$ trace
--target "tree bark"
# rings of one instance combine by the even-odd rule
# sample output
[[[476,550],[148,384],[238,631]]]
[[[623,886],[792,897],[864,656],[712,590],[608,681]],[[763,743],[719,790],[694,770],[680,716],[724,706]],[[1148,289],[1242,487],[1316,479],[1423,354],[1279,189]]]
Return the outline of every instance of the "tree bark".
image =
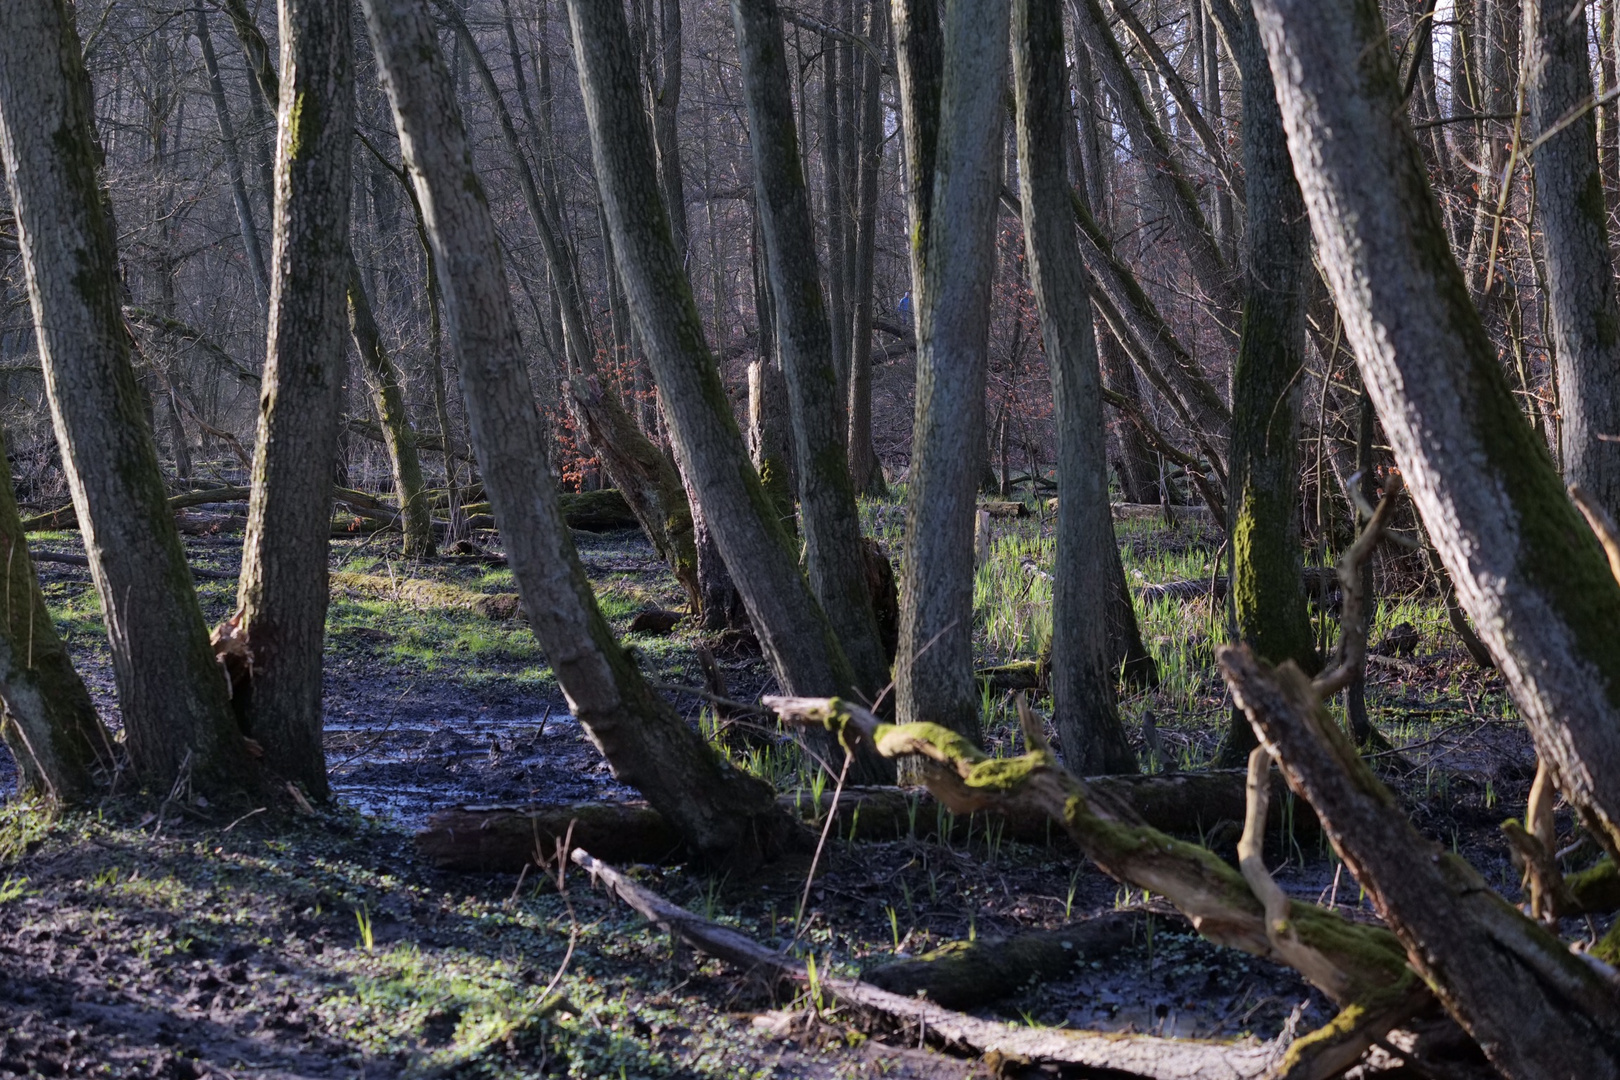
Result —
[[[777,680],[783,685],[854,685],[853,674],[835,634],[798,567],[796,555],[752,467],[703,332],[690,286],[675,252],[654,179],[646,165],[652,155],[646,118],[640,106],[622,12],[612,5],[570,0],[572,38],[591,137],[594,164],[635,323],[656,378],[682,472],[691,480]]]
[[[4,0],[0,13],[0,135],[55,431],[106,623],[131,763],[139,779],[166,793],[186,771],[196,791],[229,792],[241,789],[252,775],[244,742],[235,725],[166,496],[152,435],[131,362],[131,339],[122,319],[114,222],[97,174],[101,158],[95,135],[91,90],[72,17],[61,0]]]
[[[195,33],[207,73],[210,99],[214,109],[244,252],[256,294],[262,307],[268,310],[270,283],[251,203],[249,199],[238,145],[208,24],[206,8],[200,3],[195,9]]]
[[[1552,766],[1569,801],[1611,854],[1620,849],[1620,719],[1620,592],[1598,543],[1564,493],[1545,444],[1522,417],[1455,261],[1413,137],[1398,118],[1399,84],[1374,0],[1256,0],[1256,11],[1275,77],[1292,155],[1330,285],[1363,374],[1405,480],[1467,611],[1490,649],[1544,761]]]
[[[1566,481],[1581,485],[1612,517],[1620,516],[1620,444],[1604,438],[1620,435],[1620,309],[1607,232],[1607,204],[1599,165],[1594,110],[1585,108],[1593,93],[1585,18],[1572,21],[1562,0],[1525,0],[1523,30],[1526,42],[1526,94],[1531,131],[1548,136],[1533,154],[1536,219],[1544,239],[1547,291],[1556,354],[1561,458]],[[1554,135],[1550,130],[1559,123],[1568,124]]]
[[[1290,664],[1274,672],[1242,648],[1223,647],[1219,662],[1236,698],[1279,761],[1291,788],[1314,806],[1335,849],[1405,947],[1409,961],[1502,1073],[1513,1080],[1620,1077],[1620,1000],[1610,979],[1496,894],[1470,864],[1419,835],[1396,798],[1374,775],[1345,734],[1326,712],[1304,675]]]
[[[889,672],[865,578],[858,508],[843,445],[843,408],[837,393],[839,362],[818,282],[810,205],[793,117],[781,13],[774,0],[731,0],[753,152],[756,207],[775,305],[776,335],[788,388],[795,443],[801,524],[809,582],[854,671],[858,690],[874,701],[888,682]]]
[[[1115,666],[1106,604],[1097,604],[1096,584],[1119,558],[1110,507],[1099,370],[1087,285],[1072,213],[1063,138],[1068,97],[1061,6],[1044,0],[1014,0],[1012,18],[1012,52],[1017,110],[1017,151],[1027,268],[1036,299],[1053,392],[1059,490],[1052,607],[1053,623],[1051,689],[1060,747],[1069,769],[1084,774],[1138,771],[1137,759],[1126,738],[1115,701]]]
[[[6,712],[0,720],[0,732],[21,773],[20,790],[40,795],[59,806],[85,802],[116,767],[115,748],[60,638],[35,573],[9,477],[9,460],[0,441],[0,465],[8,469],[4,483],[0,483],[0,544],[5,550],[5,612],[0,621],[0,697]]]
[[[848,428],[847,440],[849,465],[856,492],[881,496],[887,489],[873,443],[872,388],[872,340],[875,303],[874,288],[874,265],[880,174],[882,170],[884,132],[881,94],[882,66],[859,48],[851,51],[860,72],[857,180],[854,264],[852,284],[852,325],[849,361]],[[882,3],[871,6],[868,24],[868,41],[881,53],[889,19]]]
[[[901,631],[895,667],[897,711],[902,721],[927,720],[979,740],[979,695],[972,676],[973,527],[979,466],[986,452],[984,407],[996,201],[1001,184],[1002,123],[1009,12],[1004,6],[952,3],[945,7],[938,112],[938,140],[931,177],[912,177],[913,184],[933,183],[929,206],[912,206],[912,243],[918,332],[916,407],[901,586]],[[902,99],[928,93],[908,63],[900,68]],[[908,159],[931,156],[909,147],[917,134],[907,129]],[[921,114],[928,106],[920,100],[907,111]]]
[[[778,846],[785,829],[768,786],[728,765],[644,682],[628,654],[618,645],[599,609],[560,514],[548,471],[536,466],[548,457],[517,333],[493,218],[473,164],[450,73],[444,62],[425,0],[364,0],[366,18],[407,163],[421,197],[440,273],[452,346],[456,350],[475,448],[531,626],[551,662],[572,709],[622,781],[637,787],[705,859],[746,867]]]
[[[327,556],[340,401],[346,365],[345,312],[349,288],[350,171],[354,109],[353,60],[349,13],[318,0],[280,0],[281,70],[269,331],[236,619],[251,657],[251,677],[233,688],[233,702],[245,730],[263,746],[267,770],[284,779],[301,783],[312,797],[329,795],[322,738],[322,658],[328,593]]]
[[[1231,576],[1237,636],[1273,664],[1292,659],[1309,673],[1320,668],[1303,588],[1298,445],[1299,403],[1306,343],[1304,280],[1310,269],[1310,225],[1293,169],[1264,49],[1249,5],[1235,5],[1231,42],[1242,72],[1243,140],[1247,190],[1245,244],[1247,269],[1241,337],[1233,375],[1233,416],[1229,487]],[[1218,758],[1223,767],[1241,767],[1255,745],[1251,725],[1235,710]],[[1231,0],[1208,0],[1212,8],[1230,4]]]

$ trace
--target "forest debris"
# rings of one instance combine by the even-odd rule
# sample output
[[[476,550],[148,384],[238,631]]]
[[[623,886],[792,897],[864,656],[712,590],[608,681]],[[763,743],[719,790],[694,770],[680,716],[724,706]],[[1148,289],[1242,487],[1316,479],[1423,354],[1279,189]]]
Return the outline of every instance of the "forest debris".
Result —
[[[31,550],[30,555],[35,563],[49,563],[88,568],[90,564],[87,555],[66,552]],[[200,566],[191,566],[193,577],[212,580],[237,580],[238,574],[215,570]]]
[[[894,961],[865,972],[864,981],[910,999],[921,996],[943,1007],[957,1009],[971,1008],[1019,993],[1032,979],[1049,980],[1062,977],[1078,963],[1111,957],[1135,941],[1149,918],[1181,920],[1177,914],[1130,908],[1103,913],[1054,930],[1031,931],[1002,938],[952,942],[921,956]]]
[[[1046,672],[1043,664],[1038,660],[1020,660],[975,670],[975,678],[989,685],[991,691],[1036,690],[1044,684]]]
[[[1030,513],[1028,506],[1024,502],[1014,501],[988,501],[981,504],[979,509],[993,518],[1021,518],[1028,517]]]
[[[505,620],[525,617],[518,593],[481,593],[455,585],[416,578],[396,578],[339,571],[333,571],[329,577],[332,589],[344,589],[374,597],[427,607],[469,610],[493,620]]]
[[[1138,596],[1145,603],[1152,603],[1162,599],[1191,600],[1212,594],[1216,600],[1224,599],[1230,586],[1225,575],[1212,575],[1204,578],[1178,580],[1157,584],[1148,584],[1138,589]],[[1336,569],[1324,567],[1304,567],[1302,578],[1307,596],[1319,603],[1325,603],[1340,586]]]
[[[537,835],[546,849],[564,834],[573,815],[584,813],[615,837],[615,862],[656,863],[687,857],[672,839],[674,832],[642,802],[467,806],[434,815],[416,838],[418,850],[442,870],[519,873],[531,860]],[[846,786],[836,804],[828,790],[818,799],[806,789],[777,796],[781,807],[815,825],[832,809],[834,833],[843,838],[886,842],[911,837],[921,840],[963,839],[994,834],[1004,839],[1042,845],[1064,838],[1064,829],[1044,812],[1009,808],[978,814],[951,815],[926,789]],[[1195,836],[1212,833],[1220,823],[1243,821],[1245,774],[1240,770],[1193,773],[1095,777],[1087,783],[1097,795],[1167,833]],[[1296,807],[1293,835],[1309,837],[1316,826],[1303,802]],[[1280,778],[1275,779],[1277,798],[1287,797]]]
[[[1311,682],[1291,663],[1274,670],[1256,660],[1245,646],[1225,646],[1217,653],[1221,671],[1268,752],[1276,756],[1291,787],[1316,807],[1333,846],[1401,941],[1412,963],[1452,1015],[1476,1038],[1494,1065],[1512,1077],[1620,1075],[1620,1000],[1611,971],[1570,953],[1560,940],[1503,900],[1464,859],[1423,838],[1325,709]]]
[[[940,1045],[1020,1065],[1058,1064],[1110,1070],[1155,1080],[1245,1080],[1267,1076],[1281,1060],[1291,1038],[1291,1030],[1268,1044],[1195,1042],[1140,1035],[1090,1033],[1062,1029],[1014,1027],[958,1013],[922,999],[905,997],[860,981],[825,975],[813,979],[801,960],[765,948],[744,935],[700,917],[661,898],[578,847],[571,859],[621,901],[695,948],[773,986],[785,983],[820,999],[823,1004],[837,1004],[866,1017],[882,1019]]]

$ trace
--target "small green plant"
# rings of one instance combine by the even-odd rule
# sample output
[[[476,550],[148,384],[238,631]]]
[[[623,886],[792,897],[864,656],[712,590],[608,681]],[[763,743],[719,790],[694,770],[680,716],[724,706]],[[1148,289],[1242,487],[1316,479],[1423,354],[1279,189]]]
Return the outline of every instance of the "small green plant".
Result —
[[[892,905],[888,905],[885,909],[889,921],[894,948],[898,952],[900,945],[900,937],[898,927],[898,915],[896,910]]]
[[[1075,898],[1077,893],[1079,880],[1079,870],[1072,871],[1065,901],[1064,914],[1065,921],[1069,921],[1071,917]]]
[[[807,992],[812,1006],[819,1018],[824,1010],[822,990],[815,956],[813,952],[806,954]]]
[[[374,951],[374,938],[372,921],[367,905],[354,909],[360,935],[361,943],[366,952]]]
[[[25,894],[29,879],[25,877],[16,877],[8,875],[0,886],[0,905],[19,898]]]

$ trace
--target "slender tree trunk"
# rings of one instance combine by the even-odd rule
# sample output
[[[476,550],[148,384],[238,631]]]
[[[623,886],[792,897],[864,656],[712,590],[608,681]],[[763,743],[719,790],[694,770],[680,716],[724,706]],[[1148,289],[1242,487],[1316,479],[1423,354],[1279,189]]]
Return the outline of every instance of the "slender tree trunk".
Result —
[[[5,483],[0,481],[0,547],[4,547],[4,615],[0,619],[0,697],[6,714],[0,720],[0,732],[21,773],[21,790],[38,794],[59,805],[84,802],[109,778],[117,761],[112,740],[102,723],[56,629],[30,557],[9,476],[9,460],[0,441],[0,464],[7,468]]]
[[[131,362],[131,339],[122,319],[114,223],[97,172],[102,157],[95,138],[91,89],[73,21],[62,0],[3,0],[0,14],[0,137],[57,440],[108,632],[131,765],[140,779],[166,794],[184,772],[198,791],[231,792],[248,785],[252,774],[244,742],[232,719],[224,680],[216,663],[165,492],[151,431]]]
[[[208,77],[209,94],[215,113],[224,157],[248,268],[261,306],[268,310],[270,286],[268,274],[250,200],[248,196],[238,145],[208,24],[206,8],[199,3],[195,11],[195,32]]]
[[[1084,268],[1076,239],[1064,150],[1068,99],[1061,6],[1048,0],[1014,0],[1012,18],[1012,54],[1016,88],[1018,165],[1027,266],[1040,314],[1041,330],[1053,389],[1059,492],[1052,608],[1053,629],[1051,683],[1055,719],[1066,766],[1079,775],[1138,771],[1138,762],[1121,725],[1115,697],[1115,669],[1106,605],[1096,603],[1096,583],[1119,558],[1110,509],[1100,376]]]
[[[1586,489],[1613,517],[1620,518],[1620,444],[1604,438],[1620,434],[1620,308],[1607,234],[1607,214],[1593,111],[1580,112],[1593,95],[1589,63],[1587,27],[1584,17],[1571,22],[1564,0],[1525,0],[1523,30],[1526,42],[1526,93],[1530,127],[1538,136],[1574,113],[1579,117],[1539,146],[1534,155],[1535,215],[1544,240],[1548,300],[1555,346],[1561,455],[1565,479]]]
[[[414,428],[410,423],[399,373],[388,353],[370,306],[369,297],[351,255],[346,271],[349,329],[357,350],[388,455],[396,497],[400,505],[404,555],[411,559],[430,559],[435,553],[432,522]]]
[[[599,609],[562,519],[549,471],[536,465],[548,457],[518,337],[493,218],[475,172],[449,69],[444,62],[425,0],[364,0],[367,22],[392,106],[403,152],[421,194],[444,287],[451,342],[459,360],[474,445],[531,626],[550,660],[573,710],[623,782],[636,786],[700,853],[715,861],[747,866],[775,846],[783,836],[769,786],[729,766],[645,684],[627,653],[617,643]]]
[[[821,133],[826,220],[828,322],[836,383],[837,406],[841,412],[847,398],[849,373],[846,367],[850,341],[845,271],[846,263],[845,241],[848,192],[844,188],[846,172],[844,159],[855,150],[845,145],[845,132],[840,105],[840,84],[849,76],[843,65],[845,51],[829,33],[822,38],[823,75],[822,80],[823,101]],[[823,18],[830,27],[837,24],[836,0],[823,0]],[[845,435],[844,425],[840,423],[836,438],[841,443]]]
[[[1426,183],[1418,146],[1399,118],[1399,86],[1375,0],[1255,0],[1292,154],[1330,285],[1370,393],[1426,526],[1538,747],[1575,811],[1612,854],[1620,850],[1620,657],[1620,592],[1597,541],[1566,497],[1545,445],[1521,415],[1447,242],[1439,209]]]
[[[1238,637],[1272,664],[1292,660],[1309,673],[1320,667],[1303,587],[1298,446],[1299,403],[1306,341],[1304,280],[1309,271],[1310,227],[1293,169],[1265,55],[1250,7],[1235,7],[1234,33],[1229,34],[1243,77],[1243,129],[1247,198],[1245,239],[1247,274],[1240,345],[1233,374],[1233,419],[1230,470],[1230,558],[1233,606]],[[1217,760],[1225,767],[1242,767],[1255,745],[1252,727],[1236,709]],[[1231,0],[1210,0],[1214,6]]]
[[[843,410],[837,394],[837,356],[817,281],[810,204],[793,117],[781,16],[775,0],[731,0],[753,151],[756,206],[775,305],[777,336],[787,382],[795,440],[801,523],[810,586],[837,635],[856,676],[858,690],[875,701],[888,681],[888,667],[866,583],[855,494],[842,445]]]
[[[590,0],[570,0],[571,30],[592,145],[594,163],[638,334],[648,351],[683,473],[692,481],[778,682],[788,694],[819,685],[844,694],[855,687],[847,659],[798,567],[797,558],[753,470],[706,341],[690,285],[676,255],[655,181],[645,164],[652,157],[647,121],[639,102],[622,10]]]
[[[322,649],[328,598],[327,559],[333,473],[345,363],[345,313],[352,259],[349,250],[350,175],[354,102],[350,13],[318,0],[280,0],[281,72],[270,323],[237,615],[251,658],[251,678],[232,690],[246,730],[263,746],[266,768],[279,777],[301,783],[311,795],[325,799],[328,789],[322,738]]]
[[[860,50],[851,50],[860,72],[856,220],[849,374],[847,457],[857,493],[880,495],[887,489],[873,444],[872,387],[872,339],[874,311],[874,259],[883,142],[882,75],[880,64]],[[867,37],[881,54],[889,20],[883,2],[870,7]]]
[[[1004,6],[951,2],[944,8],[938,106],[938,145],[930,155],[909,147],[919,133],[906,130],[908,160],[933,159],[931,204],[911,207],[915,296],[918,330],[917,389],[905,543],[901,571],[901,630],[895,667],[898,716],[902,722],[933,721],[977,741],[979,737],[979,696],[972,672],[975,493],[987,455],[984,408],[994,230],[1002,170],[1002,126],[1009,12]],[[899,67],[902,99],[928,93],[909,61]],[[909,1],[902,6],[912,15],[932,0]],[[925,99],[907,108],[919,114],[928,107]]]

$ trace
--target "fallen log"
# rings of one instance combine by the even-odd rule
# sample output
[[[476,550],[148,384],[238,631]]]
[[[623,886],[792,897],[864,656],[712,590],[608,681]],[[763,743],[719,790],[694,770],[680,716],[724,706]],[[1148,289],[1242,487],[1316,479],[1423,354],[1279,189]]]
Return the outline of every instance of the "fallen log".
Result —
[[[35,563],[50,563],[88,568],[89,564],[88,556],[82,554],[46,551],[31,551],[30,555]],[[213,570],[209,568],[193,566],[191,570],[193,577],[214,580],[234,580],[239,576],[235,573]]]
[[[735,930],[723,927],[666,901],[578,847],[570,857],[619,900],[696,949],[732,965],[773,988],[787,985],[867,1018],[898,1024],[911,1040],[920,1037],[948,1048],[1021,1065],[1055,1064],[1118,1072],[1154,1080],[1256,1080],[1269,1074],[1282,1060],[1293,1032],[1289,1031],[1272,1043],[1247,1042],[1227,1044],[1047,1028],[1016,1027],[961,1014],[925,1000],[905,997],[860,981],[824,975],[812,978],[802,960],[767,949]]]
[[[335,589],[343,589],[369,596],[422,606],[473,611],[493,620],[504,620],[522,617],[521,601],[518,593],[481,593],[454,585],[415,578],[395,578],[338,571],[330,573],[330,586]]]
[[[436,813],[416,838],[417,850],[438,868],[457,871],[518,873],[532,861],[535,837],[540,837],[545,851],[566,833],[569,822],[581,807],[590,807],[594,822],[616,821],[616,862],[656,863],[684,858],[686,854],[666,841],[673,832],[642,802],[468,806]],[[846,787],[836,801],[827,790],[818,799],[806,789],[778,796],[783,807],[819,827],[831,809],[834,833],[840,838],[881,842],[902,839],[967,841],[989,835],[1030,844],[1064,843],[1065,831],[1042,811],[1019,808],[953,815],[924,788]],[[1193,837],[1210,834],[1223,822],[1242,823],[1245,806],[1245,774],[1240,770],[1193,773],[1095,777],[1086,783],[1112,804],[1129,807],[1144,821],[1167,833]],[[1303,804],[1298,804],[1293,837],[1314,837],[1315,824]],[[1287,796],[1278,780],[1278,799]]]
[[[182,532],[234,531],[238,524],[233,520],[222,525],[223,518],[241,519],[241,527],[245,527],[245,516],[241,514],[185,515],[180,512],[194,507],[244,502],[250,498],[251,488],[244,486],[226,486],[182,492],[167,498],[168,506],[174,511]],[[356,515],[370,519],[391,522],[398,516],[398,510],[374,495],[353,489],[339,488],[334,490],[334,501],[348,506]],[[78,522],[74,506],[70,504],[35,515],[22,521],[24,532],[77,530]]]
[[[1044,665],[1039,660],[1011,661],[975,670],[975,678],[989,685],[991,690],[999,692],[1019,690],[1034,690],[1043,686],[1045,675]]]
[[[1018,994],[1033,980],[1046,981],[1063,977],[1079,963],[1112,957],[1141,938],[1150,917],[1185,924],[1177,913],[1152,912],[1140,907],[1107,912],[1054,930],[1034,931],[1003,938],[953,942],[926,954],[881,965],[863,973],[863,981],[907,998],[923,997],[943,1007],[954,1009],[971,1008]]]
[[[988,501],[979,505],[979,509],[987,513],[993,518],[1024,518],[1030,515],[1029,507],[1024,503],[1017,501]]]
[[[1190,600],[1213,594],[1216,600],[1224,599],[1228,590],[1228,579],[1220,574],[1204,578],[1179,580],[1158,584],[1150,584],[1137,589],[1138,596],[1145,604],[1165,599]],[[1336,569],[1328,567],[1304,567],[1303,582],[1307,596],[1319,602],[1325,601],[1340,587]]]

